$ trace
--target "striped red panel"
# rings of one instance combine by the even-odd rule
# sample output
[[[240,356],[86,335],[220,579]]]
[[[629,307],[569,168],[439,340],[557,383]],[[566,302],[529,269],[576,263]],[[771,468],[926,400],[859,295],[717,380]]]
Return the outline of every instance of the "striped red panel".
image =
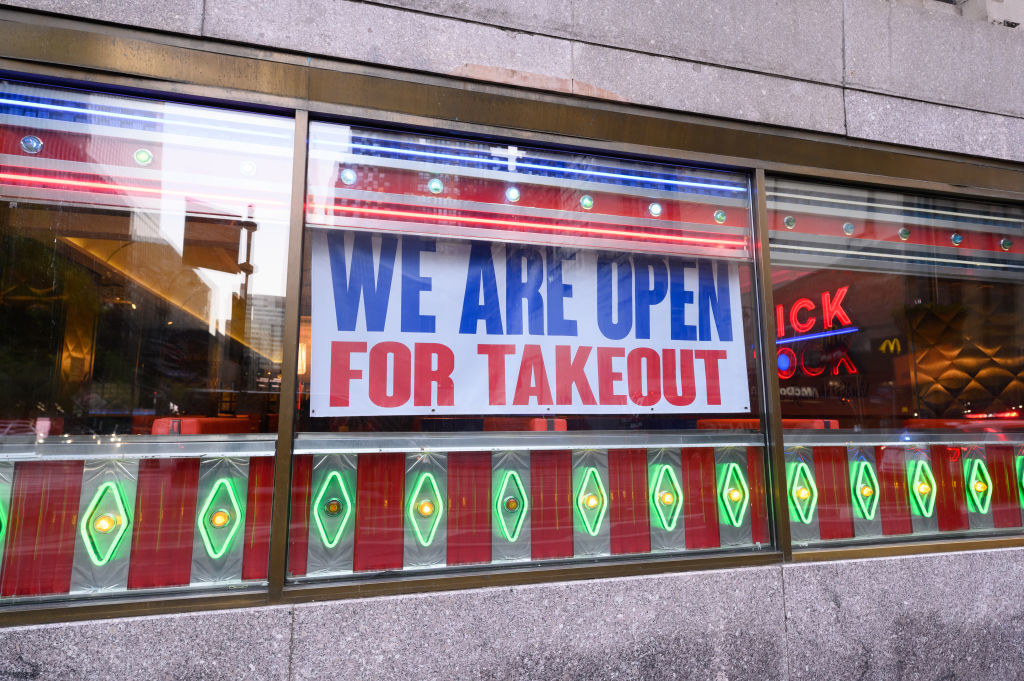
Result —
[[[683,448],[682,453],[682,477],[681,484],[683,488],[685,540],[687,549],[715,548],[720,546],[718,511],[717,504],[717,488],[714,453],[713,448]]]
[[[189,585],[190,579],[200,461],[197,457],[174,459],[145,459],[139,461],[138,482],[129,571],[127,587],[133,589]]]
[[[752,540],[753,543],[769,544],[771,539],[767,509],[767,499],[766,482],[763,450],[758,447],[748,447],[747,454],[748,473],[750,493],[750,505]]]
[[[242,580],[262,580],[267,579],[274,480],[274,457],[250,458],[248,472],[248,491],[246,509],[246,521],[243,549]]]
[[[27,596],[68,592],[70,588],[83,467],[83,461],[25,462],[15,464],[9,519],[9,533],[4,559],[2,584],[0,590],[2,596]]]
[[[813,447],[813,453],[815,482],[819,492],[818,511],[819,531],[821,540],[850,538],[854,536],[847,454],[846,447]]]
[[[933,472],[936,480],[936,514],[939,531],[948,531],[965,530],[969,528],[968,508],[966,502],[962,459],[963,455],[962,448],[937,445],[930,448]]]
[[[447,565],[455,565],[477,563],[487,563],[491,561],[491,452],[459,452],[448,454],[448,476]]]
[[[648,480],[647,451],[643,449],[608,450],[610,545],[611,554],[647,553],[651,551],[648,493]]]
[[[881,490],[879,502],[880,516],[883,535],[908,534],[912,533],[904,451],[902,447],[881,447],[876,447],[876,459]]]
[[[308,549],[308,530],[313,460],[313,455],[298,455],[293,458],[289,533],[288,575],[293,576],[304,576],[307,571]]]
[[[403,568],[403,561],[405,453],[359,454],[357,468],[357,490],[353,570],[358,571],[397,569]]]
[[[1009,445],[988,445],[985,450],[993,485],[991,506],[994,528],[1013,528],[1022,526],[1021,512],[1017,490],[1018,486],[1017,474],[1015,468],[1015,458],[1014,447]]]
[[[534,560],[570,557],[574,554],[573,539],[572,483],[572,459],[570,451],[537,451],[530,454],[531,506],[531,553]]]

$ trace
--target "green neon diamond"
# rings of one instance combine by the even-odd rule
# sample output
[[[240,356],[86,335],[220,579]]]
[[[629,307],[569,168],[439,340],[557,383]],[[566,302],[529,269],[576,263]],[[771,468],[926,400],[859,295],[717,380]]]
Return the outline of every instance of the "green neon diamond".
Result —
[[[682,496],[680,484],[674,470],[670,465],[663,464],[655,468],[651,490],[650,503],[657,517],[661,522],[660,527],[667,531],[673,531],[676,527],[682,508]]]
[[[340,472],[335,470],[329,473],[321,485],[313,505],[313,513],[314,521],[320,537],[325,547],[331,549],[337,546],[353,513],[351,498]]]
[[[746,512],[749,506],[749,488],[739,464],[731,462],[720,468],[719,475],[719,501],[720,509],[724,511],[727,524],[733,527],[738,527],[743,523]]]
[[[517,540],[524,525],[529,504],[524,486],[518,472],[510,470],[504,473],[495,498],[495,514],[500,532],[505,540],[511,543]]]
[[[7,527],[7,516],[5,508],[4,510],[4,505],[0,502],[0,550],[3,546],[3,541],[6,533]]]
[[[797,519],[804,524],[810,524],[813,519],[818,499],[818,491],[809,467],[805,461],[798,461],[790,465],[790,482],[789,486],[790,508],[795,511]]]
[[[854,500],[854,510],[857,517],[869,520],[873,520],[878,509],[880,488],[878,480],[873,467],[870,462],[862,459],[851,463],[851,480],[853,480],[851,492]]]
[[[980,513],[988,513],[992,496],[992,480],[984,460],[978,458],[964,459],[964,474],[968,494],[969,510]]]
[[[934,512],[936,497],[936,483],[930,464],[925,460],[909,461],[907,474],[910,488],[909,492],[912,508],[912,512],[916,515],[930,518]]]
[[[90,559],[95,566],[105,566],[112,558],[117,548],[127,531],[131,521],[120,485],[112,481],[102,483],[93,496],[80,522],[80,533]]]
[[[439,487],[433,473],[425,472],[420,475],[409,500],[407,514],[417,540],[421,546],[427,547],[433,542],[443,514],[443,503]]]
[[[1024,507],[1024,456],[1016,456],[1016,465],[1019,494],[1021,506]]]
[[[232,480],[228,478],[221,478],[216,481],[202,506],[197,519],[197,523],[201,538],[209,557],[216,560],[225,555],[242,526],[241,510]]]
[[[576,506],[585,527],[586,532],[591,536],[596,536],[599,532],[607,510],[607,495],[599,474],[595,467],[587,467],[582,478],[576,497]]]

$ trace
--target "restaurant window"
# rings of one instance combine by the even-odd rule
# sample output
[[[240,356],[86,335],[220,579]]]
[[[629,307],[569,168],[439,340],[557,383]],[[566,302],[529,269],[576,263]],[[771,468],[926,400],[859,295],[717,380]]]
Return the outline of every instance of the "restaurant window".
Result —
[[[798,546],[828,541],[883,541],[917,536],[1020,532],[1024,499],[1024,250],[1024,209],[1016,207],[913,194],[774,179],[768,185],[769,223],[778,351],[776,356],[786,446],[787,494],[793,543]]]
[[[293,122],[281,117],[5,81],[0,83],[0,519],[0,600],[7,601],[261,582],[267,577],[270,509],[284,337],[283,309]]]
[[[433,570],[635,555],[764,548],[769,545],[757,368],[748,181],[742,174],[478,141],[313,122],[310,132],[288,575],[292,581],[400,570]]]

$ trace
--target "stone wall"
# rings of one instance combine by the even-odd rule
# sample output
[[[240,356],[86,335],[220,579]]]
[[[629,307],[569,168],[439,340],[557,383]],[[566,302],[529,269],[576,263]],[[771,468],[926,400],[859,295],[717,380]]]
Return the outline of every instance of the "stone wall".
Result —
[[[961,17],[956,6],[932,0],[534,0],[525,3],[506,0],[175,0],[0,0],[1,4],[228,41],[656,107],[1012,161],[1024,161],[1024,27],[1016,29]]]
[[[1019,594],[1024,575],[1024,548],[816,563],[484,589],[167,616],[98,621],[0,630],[0,679],[183,680],[299,679],[342,681],[485,679],[658,681],[662,680],[753,681],[841,679],[1007,681],[1024,675],[1024,601]]]

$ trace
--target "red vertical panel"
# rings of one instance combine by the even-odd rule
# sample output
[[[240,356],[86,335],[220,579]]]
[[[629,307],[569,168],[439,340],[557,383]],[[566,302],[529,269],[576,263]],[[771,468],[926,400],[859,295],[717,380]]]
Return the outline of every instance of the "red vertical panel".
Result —
[[[15,464],[12,495],[8,518],[10,523],[5,556],[1,594],[6,597],[66,593],[70,588],[83,467],[83,461],[56,462],[24,462]]]
[[[750,492],[750,505],[752,540],[753,543],[770,544],[770,533],[767,509],[767,492],[766,487],[763,450],[759,447],[748,447],[747,454],[748,473]]]
[[[531,453],[530,461],[531,471],[531,553],[534,560],[570,557],[574,554],[573,539],[572,483],[572,459],[570,451],[539,451]]]
[[[931,446],[931,463],[936,482],[936,514],[939,531],[965,530],[969,528],[968,510],[966,500],[961,447]]]
[[[912,534],[906,474],[906,467],[903,447],[876,447],[876,458],[881,489],[879,507],[883,535]]]
[[[713,548],[720,546],[717,500],[717,488],[714,453],[713,448],[683,448],[682,453],[682,477],[681,484],[683,488],[685,540],[687,549]]]
[[[650,553],[650,519],[649,515],[647,451],[643,449],[613,450],[608,451],[610,545],[611,554]]]
[[[816,485],[819,493],[818,508],[818,515],[820,538],[824,540],[850,538],[854,536],[847,454],[846,447],[813,447],[813,454]]]
[[[200,461],[197,457],[174,459],[140,459],[130,562],[127,586],[132,589],[188,585],[190,580]]]
[[[293,459],[289,532],[288,574],[292,576],[306,575],[308,554],[308,535],[313,455],[297,455]]]
[[[448,474],[447,565],[454,565],[476,563],[487,563],[491,561],[491,454],[487,452],[461,452],[448,454]]]
[[[1015,467],[1014,447],[1009,445],[987,445],[986,450],[986,456],[993,484],[991,505],[994,528],[1009,528],[1022,527],[1021,515],[1017,491],[1018,482]]]
[[[403,567],[403,521],[405,466],[405,453],[363,454],[358,455],[356,515],[353,570],[358,571],[396,569]]]
[[[248,490],[246,510],[246,522],[243,549],[242,580],[262,580],[267,579],[274,478],[274,457],[258,457],[250,459],[248,470]]]

